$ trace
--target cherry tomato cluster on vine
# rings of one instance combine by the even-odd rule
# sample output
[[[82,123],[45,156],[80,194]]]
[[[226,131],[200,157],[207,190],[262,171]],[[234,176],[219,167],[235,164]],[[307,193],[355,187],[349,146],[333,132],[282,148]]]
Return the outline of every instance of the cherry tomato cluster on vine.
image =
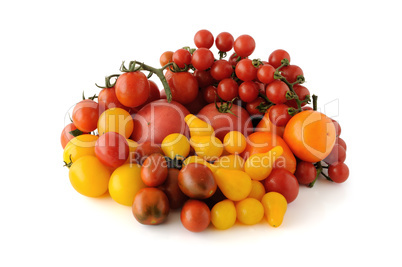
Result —
[[[113,74],[106,77],[98,95],[82,100],[75,105],[71,117],[72,122],[63,129],[61,137],[64,164],[69,167],[69,178],[73,188],[81,194],[90,197],[98,197],[108,193],[117,203],[131,207],[135,219],[142,224],[153,225],[165,223],[171,210],[180,209],[180,219],[185,228],[194,232],[204,231],[212,223],[216,229],[228,229],[238,222],[249,225],[259,223],[264,216],[270,225],[276,227],[281,225],[288,204],[297,198],[300,184],[312,187],[320,176],[337,183],[345,182],[350,174],[346,163],[346,142],[340,137],[341,131],[340,124],[317,111],[317,98],[303,85],[305,81],[303,71],[299,66],[292,64],[289,53],[280,48],[265,56],[266,61],[250,57],[255,50],[256,42],[250,35],[244,34],[235,38],[228,32],[219,33],[215,38],[209,30],[199,30],[194,37],[195,48],[185,47],[162,53],[160,60],[161,68],[155,68],[138,61],[123,62],[120,67],[120,74]],[[163,86],[162,91],[151,78],[156,74]],[[211,49],[214,45],[219,51],[216,59]],[[308,106],[313,100],[313,107]]]

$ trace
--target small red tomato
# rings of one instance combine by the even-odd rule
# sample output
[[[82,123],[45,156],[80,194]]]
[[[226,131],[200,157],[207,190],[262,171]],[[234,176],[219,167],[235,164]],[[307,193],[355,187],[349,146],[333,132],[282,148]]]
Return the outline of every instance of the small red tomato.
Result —
[[[98,138],[95,144],[95,154],[101,163],[107,166],[112,168],[116,168],[120,166],[125,163],[129,155],[129,148],[128,143],[125,137],[118,133],[114,132],[106,132]]]
[[[313,163],[304,161],[301,161],[297,163],[297,165],[296,170],[294,174],[300,184],[307,185],[314,181],[317,173]]]
[[[288,59],[290,63],[290,57],[287,51],[286,51],[282,49],[278,49],[274,51],[270,54],[270,55],[268,60],[269,64],[273,66],[274,68],[278,68],[281,64],[281,61],[286,58],[287,59]]]
[[[251,81],[255,79],[257,77],[257,73],[258,69],[253,65],[252,60],[245,58],[247,59],[241,59],[237,64],[235,68],[235,71],[236,75],[240,80],[245,81]]]
[[[295,84],[294,86],[293,84],[293,88],[300,100],[305,100],[306,96],[311,94],[310,93],[309,90],[304,86],[299,84]],[[293,99],[285,102],[285,104],[291,107],[297,108],[298,107],[296,102],[297,101]],[[306,105],[308,103],[304,102],[301,105],[302,107]]]
[[[98,96],[99,110],[99,114],[101,114],[106,110],[112,108],[116,108],[114,107],[121,108],[127,110],[128,110],[128,108],[121,104],[116,97],[115,88],[113,87],[109,88],[104,88],[100,91]]]
[[[336,144],[338,144],[342,146],[345,150],[346,152],[347,148],[346,142],[342,139],[342,138],[338,137],[336,141]]]
[[[266,88],[265,92],[267,97],[272,103],[277,104],[282,104],[286,102],[287,101],[286,97],[286,93],[289,91],[289,87],[284,82],[279,80],[275,80],[267,85]]]
[[[234,42],[234,49],[236,54],[241,57],[246,57],[250,56],[253,52],[256,46],[255,41],[250,35],[246,35],[246,34],[238,37]]]
[[[191,73],[187,72],[180,72],[176,73],[173,73],[171,77],[168,81],[169,86],[171,90],[172,96],[172,100],[184,105],[190,103],[195,100],[198,94],[199,89],[197,80]]]
[[[173,62],[176,63],[179,68],[185,68],[185,66],[190,64],[191,62],[191,55],[189,51],[185,49],[179,49],[175,51],[172,57]]]
[[[93,100],[87,99],[83,100],[76,104],[73,110],[72,117],[73,122],[76,127],[80,130],[84,132],[89,132],[94,131],[97,127],[98,120],[99,116],[99,104]]]
[[[234,39],[232,35],[230,33],[226,32],[219,33],[215,40],[215,44],[218,50],[223,52],[227,52],[231,50],[233,47],[234,43]]]
[[[264,185],[266,192],[277,192],[283,195],[286,199],[289,204],[296,199],[298,195],[299,189],[299,184],[297,179],[292,173],[285,169],[278,169],[274,168],[269,176],[264,181]]]
[[[230,78],[227,78],[219,82],[217,89],[217,93],[220,98],[225,101],[230,101],[234,99],[234,98],[238,96],[238,86],[237,82]]]
[[[193,74],[196,78],[198,82],[200,88],[204,88],[213,84],[215,81],[211,75],[210,71],[202,70],[195,70]]]
[[[241,83],[238,89],[239,96],[241,100],[247,103],[254,101],[256,99],[257,99],[259,92],[259,85],[256,83],[252,81],[247,81],[249,82],[245,82]]]
[[[205,48],[197,48],[199,49],[195,50],[192,56],[192,64],[195,69],[200,70],[205,70],[211,67],[214,62],[214,56],[212,52],[209,49]]]
[[[71,123],[67,125],[66,125],[63,130],[60,137],[62,148],[64,149],[68,142],[73,138],[79,135],[83,134],[87,134],[87,132],[83,132],[77,129],[77,127],[73,124],[75,123]],[[78,133],[75,135],[69,133],[74,131]]]
[[[214,43],[214,38],[211,32],[205,29],[202,29],[197,32],[194,37],[194,42],[197,48],[206,48],[208,49],[212,47]]]
[[[160,189],[165,193],[169,200],[169,204],[171,209],[177,209],[182,207],[185,202],[188,198],[181,190],[178,184],[178,182],[179,170],[174,168],[169,168],[167,177],[164,183],[158,187]]]
[[[184,194],[191,198],[198,199],[205,199],[210,197],[216,192],[217,186],[212,171],[206,166],[202,164],[192,163],[182,168],[179,173],[178,179],[178,183],[181,190]]]
[[[208,103],[215,103],[213,102],[217,101],[217,88],[215,86],[211,85],[202,89],[202,92],[204,100]]]
[[[257,77],[259,81],[266,84],[270,83],[274,81],[274,77],[275,69],[274,67],[268,64],[265,64],[258,69],[257,73]]]
[[[281,71],[282,76],[284,76],[289,83],[293,83],[296,82],[297,78],[297,76],[303,76],[303,72],[301,68],[296,65],[289,65],[280,69]]]
[[[138,164],[142,165],[146,158],[150,155],[156,153],[160,153],[158,154],[164,155],[164,153],[160,146],[154,144],[153,145],[151,141],[146,141],[144,142],[139,144],[136,149],[135,152],[135,160]]]
[[[203,202],[198,200],[190,199],[184,205],[181,212],[180,217],[182,223],[184,227],[188,230],[192,232],[200,232],[204,230],[209,226],[211,218],[210,210],[207,205]]]
[[[149,96],[150,86],[147,78],[145,74],[139,71],[133,72],[127,72],[120,75],[115,84],[116,96],[120,103],[127,107],[137,107],[145,103]]]
[[[170,209],[169,205],[169,201],[166,195],[162,190],[155,188],[150,187],[148,188],[144,188],[138,191],[134,198],[132,209],[133,214],[136,220],[142,224],[149,225],[156,225],[165,222],[168,216]]]
[[[153,187],[158,186],[164,183],[167,177],[168,173],[167,163],[165,157],[158,153],[154,153],[156,154],[152,154],[146,158],[142,165],[141,170],[141,178],[145,185]]]
[[[344,162],[346,158],[346,150],[339,144],[335,144],[332,150],[328,156],[324,159],[325,162],[329,164],[332,164],[336,162]]]
[[[289,113],[288,111],[289,107],[287,105],[283,104],[277,104],[270,109],[269,114],[269,118],[271,122],[275,125],[279,127],[285,126],[292,117]]]
[[[211,67],[210,73],[213,78],[218,81],[222,80],[226,78],[230,78],[233,72],[233,68],[231,64],[228,61],[224,60],[216,60]]]
[[[337,162],[335,163],[330,165],[328,169],[328,174],[332,181],[336,182],[337,183],[342,183],[346,181],[348,179],[349,175],[349,169],[347,165],[345,163],[341,162]]]

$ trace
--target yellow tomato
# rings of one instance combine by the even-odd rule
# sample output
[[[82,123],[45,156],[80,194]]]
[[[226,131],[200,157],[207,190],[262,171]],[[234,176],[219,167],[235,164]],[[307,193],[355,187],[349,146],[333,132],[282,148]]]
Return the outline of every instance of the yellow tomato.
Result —
[[[182,134],[178,133],[174,133],[169,135],[164,138],[161,144],[161,147],[165,155],[166,156],[172,159],[176,157],[185,158],[187,157],[190,151],[190,144],[187,138],[187,137]]]
[[[129,138],[134,128],[134,124],[131,116],[126,110],[119,108],[110,108],[103,112],[100,116],[98,122],[98,131],[99,135],[103,135],[106,132],[116,132],[122,135],[126,138]]]
[[[95,144],[98,139],[98,136],[88,134],[84,134],[76,137],[75,137],[68,142],[64,149],[63,154],[63,161],[68,164],[71,162],[74,162],[79,158],[86,155],[90,155],[95,156]]]
[[[274,227],[278,227],[282,224],[284,216],[286,212],[287,208],[287,203],[286,199],[282,194],[275,192],[269,192],[264,195],[261,201],[264,208],[264,210],[265,216],[269,224]]]
[[[196,116],[192,114],[188,114],[184,119],[189,128],[191,137],[196,136],[209,136],[214,135],[214,131],[213,127],[209,124],[196,117]]]
[[[265,193],[265,188],[263,184],[261,182],[254,180],[252,180],[252,188],[250,193],[248,197],[250,198],[254,198],[260,201],[266,192]]]
[[[228,169],[239,170],[243,171],[244,169],[244,160],[241,156],[237,155],[229,155],[225,156],[221,156],[218,160],[214,162],[214,165],[220,168],[224,168]]]
[[[132,206],[134,198],[137,192],[141,189],[146,187],[141,178],[141,166],[137,164],[124,164],[116,169],[112,174],[109,181],[109,192],[111,197],[117,202],[123,205]]]
[[[235,201],[239,201],[246,198],[250,194],[252,185],[250,176],[246,173],[242,171],[220,168],[214,172],[214,176],[217,184],[220,189],[225,196],[229,199]]]
[[[138,146],[138,143],[130,139],[126,139],[127,143],[128,141],[129,151],[129,155],[127,159],[126,163],[136,163],[136,160],[135,153]]]
[[[246,139],[244,135],[240,132],[236,131],[230,131],[225,135],[223,145],[224,143],[225,150],[232,154],[238,153],[239,154],[243,152],[246,147]]]
[[[221,155],[223,151],[223,147],[222,143],[217,137],[213,136],[192,136],[190,140],[190,144],[194,149],[197,155],[203,158],[208,161],[214,161],[218,159]]]
[[[81,157],[73,163],[69,170],[69,178],[72,185],[75,190],[81,194],[85,196],[92,197],[97,197],[102,195],[106,193],[108,189],[109,180],[111,173],[110,169],[108,168],[99,161],[97,157],[89,155]]]
[[[262,219],[264,216],[264,210],[263,206],[260,201],[257,200],[253,198],[247,198],[245,199],[240,201],[236,203],[236,208],[237,218],[241,223],[249,225],[253,225],[259,223]]]
[[[211,210],[211,221],[212,223],[217,229],[222,230],[228,229],[234,225],[236,221],[236,209],[234,204],[232,200],[226,199],[215,204]]]
[[[272,171],[275,160],[283,154],[283,148],[280,146],[276,146],[269,151],[265,153],[259,153],[251,155],[246,161],[244,169],[247,174],[249,174],[252,179],[257,180],[263,180],[267,178]]]

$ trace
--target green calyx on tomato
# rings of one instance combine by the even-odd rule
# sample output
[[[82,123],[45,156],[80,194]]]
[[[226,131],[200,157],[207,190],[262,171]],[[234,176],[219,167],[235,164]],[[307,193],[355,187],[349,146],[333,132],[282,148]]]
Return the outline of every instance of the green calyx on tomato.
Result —
[[[95,83],[95,84],[98,88],[102,88],[102,89],[106,88],[110,88],[114,87],[118,77],[121,75],[119,74],[112,74],[114,75],[106,76],[105,79],[105,86],[101,86]],[[111,81],[112,77],[113,78],[117,78],[112,82]]]

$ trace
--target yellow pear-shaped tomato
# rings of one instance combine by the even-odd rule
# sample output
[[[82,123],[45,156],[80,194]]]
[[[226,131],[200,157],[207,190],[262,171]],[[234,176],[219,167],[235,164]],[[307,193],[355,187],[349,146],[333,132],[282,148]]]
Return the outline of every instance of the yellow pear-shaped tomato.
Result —
[[[276,146],[269,151],[265,153],[259,153],[251,155],[246,161],[244,166],[245,171],[252,179],[257,180],[263,180],[267,178],[271,172],[273,168],[275,160],[283,154],[283,148],[280,146]]]
[[[282,224],[284,216],[286,212],[287,208],[287,203],[286,199],[282,194],[275,192],[270,192],[265,194],[262,198],[261,202],[264,208],[265,216],[269,224],[270,225],[274,227],[278,227]]]
[[[222,143],[217,137],[213,136],[192,136],[190,140],[190,144],[194,149],[197,155],[203,158],[208,161],[214,161],[218,159],[221,155],[223,151],[223,145]]]
[[[234,170],[219,168],[214,174],[215,179],[220,189],[225,196],[229,199],[235,201],[239,201],[246,198],[250,194],[252,186],[252,181],[249,175],[243,171],[238,170]]]
[[[214,131],[213,127],[209,124],[203,121],[194,115],[192,114],[188,114],[184,119],[186,124],[188,125],[190,132],[191,137],[196,136],[209,136],[214,135]]]
[[[220,168],[232,169],[236,170],[240,170],[244,171],[244,160],[241,156],[237,155],[227,155],[225,156],[221,156],[218,160],[214,162],[214,165]]]

